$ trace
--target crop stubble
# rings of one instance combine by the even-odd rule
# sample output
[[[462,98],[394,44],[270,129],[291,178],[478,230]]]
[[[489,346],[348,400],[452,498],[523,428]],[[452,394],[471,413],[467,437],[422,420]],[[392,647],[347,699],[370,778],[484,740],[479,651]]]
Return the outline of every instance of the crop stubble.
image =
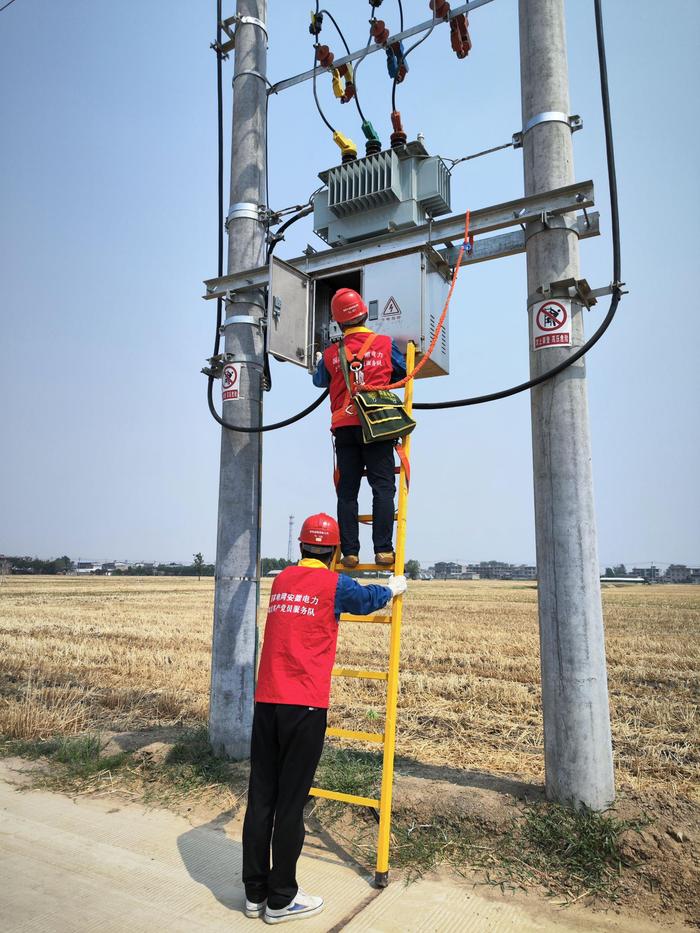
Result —
[[[97,730],[123,731],[178,724],[199,725],[206,723],[213,591],[212,579],[142,577],[134,578],[10,577],[0,585],[0,733],[14,738],[35,738]],[[514,774],[540,782],[543,777],[536,590],[532,584],[489,581],[431,581],[411,584],[404,617],[397,754],[426,764]],[[656,788],[698,796],[698,712],[700,636],[700,586],[662,586],[603,589],[612,720],[618,780],[640,789]],[[340,677],[334,681],[330,724],[376,731],[382,725],[385,684]],[[388,632],[384,626],[342,624],[337,658],[344,666],[386,669]],[[265,580],[261,605],[266,606],[270,584]]]

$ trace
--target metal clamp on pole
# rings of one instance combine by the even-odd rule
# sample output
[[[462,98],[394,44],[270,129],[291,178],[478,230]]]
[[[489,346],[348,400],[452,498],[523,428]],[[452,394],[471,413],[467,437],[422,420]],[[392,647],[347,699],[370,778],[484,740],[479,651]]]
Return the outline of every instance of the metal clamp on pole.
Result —
[[[224,320],[219,329],[219,334],[225,334],[226,328],[231,325],[242,324],[250,326],[257,326],[261,333],[266,324],[266,323],[263,317],[255,317],[251,315],[233,315]]]
[[[558,122],[568,125],[572,133],[583,128],[583,121],[580,115],[567,115],[563,112],[553,111],[544,111],[531,117],[520,132],[516,132],[512,137],[512,144],[515,149],[522,148],[524,135],[536,126],[544,123],[553,122]]]
[[[272,87],[270,82],[266,76],[259,72],[255,70],[250,69],[241,71],[234,75],[232,82],[232,86],[235,86],[235,81],[239,78],[243,76],[248,76],[248,75],[256,77],[262,80],[270,87]]]
[[[524,225],[526,243],[532,237],[545,230],[554,229],[566,229],[571,231],[580,236],[579,224],[577,218],[571,215],[554,215],[546,211],[542,211],[539,220]]]
[[[266,25],[263,21],[256,17],[240,15],[237,14],[222,21],[220,26],[229,38],[229,41],[223,44],[220,48],[221,54],[226,54],[235,48],[235,39],[236,27],[243,24],[252,25],[263,30],[265,35],[266,43],[270,43]]]
[[[262,222],[262,214],[266,209],[264,205],[258,205],[251,202],[236,202],[231,205],[225,221],[225,225],[227,229],[231,220],[238,219],[249,219]]]

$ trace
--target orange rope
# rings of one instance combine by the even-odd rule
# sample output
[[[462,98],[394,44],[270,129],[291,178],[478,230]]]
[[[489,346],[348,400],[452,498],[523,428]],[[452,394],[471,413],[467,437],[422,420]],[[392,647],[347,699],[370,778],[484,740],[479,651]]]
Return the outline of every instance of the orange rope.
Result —
[[[408,374],[401,380],[386,386],[376,387],[368,387],[363,384],[354,387],[354,394],[359,391],[368,391],[372,388],[376,389],[389,390],[401,388],[417,375],[429,359],[436,345],[447,314],[457,279],[464,252],[469,242],[470,211],[468,209],[465,216],[465,224],[464,241],[460,248],[450,287],[443,310],[430,345],[428,349],[410,374]]]

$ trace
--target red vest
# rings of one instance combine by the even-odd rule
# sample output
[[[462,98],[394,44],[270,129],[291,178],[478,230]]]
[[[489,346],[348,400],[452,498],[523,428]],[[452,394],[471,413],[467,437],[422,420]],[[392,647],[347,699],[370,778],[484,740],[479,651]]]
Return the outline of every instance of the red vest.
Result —
[[[332,422],[332,430],[338,427],[361,425],[354,404],[347,397],[347,389],[339,361],[339,351],[340,343],[330,345],[324,352],[323,360],[330,377],[330,398]],[[375,339],[364,355],[362,371],[365,385],[371,388],[381,388],[391,383],[392,367],[391,355],[392,343],[391,338],[385,335],[376,335]],[[345,335],[342,342],[353,353],[359,353],[371,332],[366,327]]]
[[[314,561],[312,566],[298,565],[286,568],[273,582],[267,618],[255,697],[256,702],[289,704],[327,708],[329,704],[332,668],[335,660],[338,628],[334,610],[338,575]]]

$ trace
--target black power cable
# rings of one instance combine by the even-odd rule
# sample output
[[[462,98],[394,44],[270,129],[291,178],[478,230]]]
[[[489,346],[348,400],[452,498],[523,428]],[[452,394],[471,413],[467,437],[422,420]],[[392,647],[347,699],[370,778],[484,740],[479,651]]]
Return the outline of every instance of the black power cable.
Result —
[[[613,271],[612,296],[609,309],[601,325],[591,338],[574,353],[561,363],[537,377],[510,388],[489,394],[445,402],[423,403],[414,403],[414,409],[429,410],[464,407],[503,399],[533,388],[556,376],[583,357],[602,337],[612,322],[622,296],[620,230],[618,197],[607,69],[602,14],[601,0],[594,0],[598,58],[604,126],[610,200],[613,249]]]
[[[224,163],[222,66],[223,56],[221,52],[222,28],[221,30],[222,0],[217,0],[217,25],[215,50],[217,58],[217,132],[218,166],[218,274],[220,279],[223,275],[224,223]],[[214,375],[210,374],[207,380],[207,400],[209,410],[212,416],[222,427],[242,433],[261,433],[285,427],[305,417],[322,404],[330,392],[327,388],[309,407],[289,418],[273,424],[256,427],[247,427],[234,425],[224,420],[215,409],[213,398]],[[268,258],[277,242],[289,226],[306,215],[314,208],[308,205],[279,227],[268,250]],[[218,356],[220,347],[220,330],[222,322],[223,302],[222,298],[217,298],[217,321],[213,357]]]
[[[405,51],[401,58],[397,63],[397,75],[400,67],[401,61],[405,62],[410,54],[432,34],[438,19],[435,11],[433,11],[433,20],[430,27],[422,37],[412,45],[409,49]],[[396,111],[396,98],[397,76],[393,79],[392,90],[392,111]],[[403,31],[403,15],[402,20],[401,31]]]

